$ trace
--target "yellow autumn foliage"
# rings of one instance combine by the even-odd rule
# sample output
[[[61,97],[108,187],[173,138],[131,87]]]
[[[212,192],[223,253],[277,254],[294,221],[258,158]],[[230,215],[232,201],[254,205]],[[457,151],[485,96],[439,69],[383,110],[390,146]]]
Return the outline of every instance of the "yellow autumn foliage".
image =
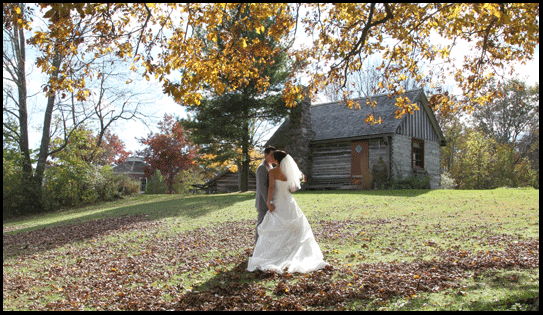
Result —
[[[164,92],[181,105],[198,105],[202,97],[203,84],[207,84],[219,94],[243,89],[251,79],[257,90],[265,92],[269,86],[267,79],[261,70],[263,64],[271,64],[277,54],[285,52],[294,60],[292,76],[286,84],[282,94],[287,106],[295,106],[302,97],[303,90],[298,87],[298,78],[302,75],[309,77],[308,88],[310,96],[329,85],[343,86],[350,72],[361,67],[367,57],[380,52],[383,57],[382,70],[386,77],[379,84],[380,89],[388,88],[399,103],[403,102],[400,82],[412,77],[421,86],[433,84],[423,71],[423,66],[437,62],[446,66],[436,69],[441,80],[451,76],[469,103],[486,103],[492,95],[477,93],[493,75],[516,63],[521,63],[531,58],[539,42],[539,3],[336,3],[332,4],[252,3],[180,3],[158,4],[136,3],[40,3],[48,28],[35,31],[28,42],[37,47],[44,58],[38,59],[38,67],[48,74],[53,73],[52,61],[57,54],[69,61],[71,56],[92,53],[97,57],[112,52],[125,59],[141,63],[145,71],[142,76],[148,80],[152,74],[163,86]],[[21,27],[30,29],[30,17],[22,15],[16,5],[4,4],[4,28]],[[57,82],[50,82],[51,91],[85,88],[79,77],[70,82],[61,79],[71,74],[73,65],[64,63]],[[291,43],[302,32],[314,40],[308,45],[284,50],[268,45],[271,39]],[[461,40],[472,44],[464,60],[451,60],[451,54]],[[443,98],[441,104],[444,114],[451,107],[454,98]],[[250,40],[240,34],[252,30],[261,37],[257,40]],[[92,34],[84,34],[78,29],[83,18]],[[450,43],[438,45],[430,40],[436,34]],[[194,30],[199,28],[207,30],[207,37],[203,39],[196,36]],[[219,39],[224,47],[220,50],[206,45],[206,40],[216,44]],[[409,106],[401,109],[395,114],[399,116],[410,112]],[[217,25],[231,23],[227,31]],[[225,86],[224,79],[228,78],[228,91]]]

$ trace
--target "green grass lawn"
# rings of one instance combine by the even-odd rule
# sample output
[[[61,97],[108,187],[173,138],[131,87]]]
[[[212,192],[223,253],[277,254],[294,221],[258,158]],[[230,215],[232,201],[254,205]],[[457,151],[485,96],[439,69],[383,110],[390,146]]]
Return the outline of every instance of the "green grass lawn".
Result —
[[[284,309],[381,310],[531,310],[539,292],[539,191],[531,189],[501,189],[482,191],[425,190],[296,192],[295,198],[308,219],[326,260],[333,267],[308,274],[249,273],[245,271],[247,260],[252,252],[256,219],[254,192],[195,196],[159,195],[140,196],[98,205],[3,222],[3,310],[104,310],[259,309],[280,310]]]

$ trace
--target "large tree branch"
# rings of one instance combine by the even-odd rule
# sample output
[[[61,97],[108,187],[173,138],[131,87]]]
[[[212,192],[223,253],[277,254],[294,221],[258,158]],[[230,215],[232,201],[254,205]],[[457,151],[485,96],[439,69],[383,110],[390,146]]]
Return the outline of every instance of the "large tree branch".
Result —
[[[143,26],[142,27],[140,35],[136,46],[136,50],[134,55],[137,55],[138,53],[139,46],[144,35],[143,34],[147,26],[149,20],[151,16],[152,15],[150,10],[147,5],[148,4],[144,4],[145,8],[147,12],[147,16]]]
[[[343,57],[339,64],[332,66],[329,73],[332,73],[336,69],[343,68],[344,72],[344,78],[343,82],[342,87],[345,88],[347,83],[347,75],[349,70],[349,66],[352,57],[361,52],[366,42],[370,29],[384,23],[393,18],[393,14],[391,9],[388,3],[384,3],[386,15],[381,19],[373,21],[373,17],[375,9],[375,3],[371,3],[369,14],[367,21],[363,29],[360,37],[353,47],[344,58]]]

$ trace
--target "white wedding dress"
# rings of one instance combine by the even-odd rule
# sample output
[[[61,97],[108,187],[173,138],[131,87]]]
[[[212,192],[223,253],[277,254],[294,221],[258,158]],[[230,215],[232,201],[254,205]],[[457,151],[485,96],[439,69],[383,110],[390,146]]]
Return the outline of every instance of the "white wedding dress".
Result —
[[[249,258],[247,270],[252,272],[256,270],[282,272],[286,267],[289,273],[305,273],[324,268],[329,263],[323,262],[323,255],[314,237],[310,225],[290,192],[286,181],[275,180],[275,187],[272,202],[276,209],[272,212],[268,211],[258,229],[259,237],[254,249],[253,256]]]

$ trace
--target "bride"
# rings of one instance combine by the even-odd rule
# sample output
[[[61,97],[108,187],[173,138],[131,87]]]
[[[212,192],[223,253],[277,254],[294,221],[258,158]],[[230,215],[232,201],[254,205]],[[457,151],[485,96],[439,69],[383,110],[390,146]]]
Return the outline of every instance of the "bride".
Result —
[[[273,163],[280,166],[269,171],[268,210],[262,222],[258,227],[259,237],[255,245],[253,255],[249,259],[247,270],[252,272],[256,270],[281,272],[285,269],[292,273],[296,272],[305,273],[324,268],[328,263],[324,262],[322,253],[315,239],[307,219],[298,206],[291,193],[300,188],[300,179],[303,175],[291,156],[280,150],[276,150],[273,155]]]

